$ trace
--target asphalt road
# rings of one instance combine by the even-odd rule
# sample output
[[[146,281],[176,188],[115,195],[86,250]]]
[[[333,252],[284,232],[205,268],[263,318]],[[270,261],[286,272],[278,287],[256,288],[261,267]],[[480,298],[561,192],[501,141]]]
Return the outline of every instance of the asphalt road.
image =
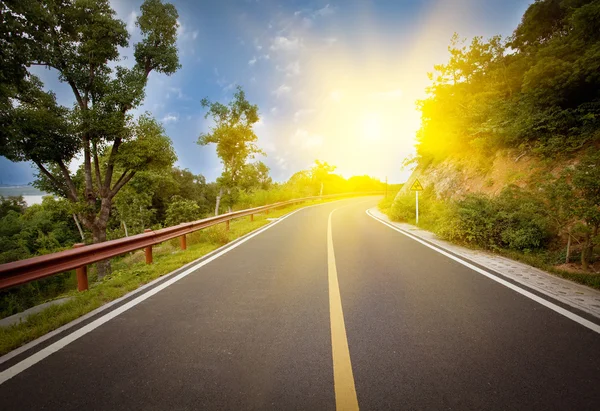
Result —
[[[323,410],[360,408],[364,410],[513,410],[600,410],[600,335],[593,331],[387,227],[364,213],[378,201],[361,197],[303,209],[241,243],[234,243],[229,251],[140,302],[86,333],[91,320],[80,325],[78,339],[66,332],[6,363],[0,369],[17,374],[0,384],[0,410],[54,409],[59,410],[125,409],[156,410]],[[47,357],[41,349],[52,344],[65,345]]]

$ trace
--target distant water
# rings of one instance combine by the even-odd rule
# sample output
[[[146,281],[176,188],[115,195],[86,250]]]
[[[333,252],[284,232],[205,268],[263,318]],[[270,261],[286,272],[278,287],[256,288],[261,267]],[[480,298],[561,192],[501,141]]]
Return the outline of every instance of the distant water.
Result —
[[[42,195],[23,195],[23,197],[28,206],[30,206],[36,204],[41,204],[44,196]]]
[[[48,195],[50,195],[46,193],[41,191],[36,188],[29,186],[0,186],[0,196],[8,197],[11,196],[18,196],[22,195],[24,199],[28,206],[35,204],[41,204],[43,197]]]

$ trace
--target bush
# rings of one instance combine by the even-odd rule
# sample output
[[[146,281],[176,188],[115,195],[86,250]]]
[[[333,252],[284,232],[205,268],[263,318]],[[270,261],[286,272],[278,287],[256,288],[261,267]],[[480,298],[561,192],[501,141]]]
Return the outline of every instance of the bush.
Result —
[[[200,219],[200,208],[196,202],[192,200],[184,199],[179,196],[174,196],[166,211],[166,225],[171,226],[186,222],[194,221]]]
[[[503,248],[527,252],[543,248],[552,238],[552,226],[543,202],[534,195],[515,186],[509,186],[495,199],[482,194],[471,194],[459,201],[446,201],[437,199],[431,187],[421,193],[419,204],[419,226],[434,231],[441,237],[450,241],[491,249]],[[388,211],[391,220],[415,223],[415,200],[413,195],[398,196]]]

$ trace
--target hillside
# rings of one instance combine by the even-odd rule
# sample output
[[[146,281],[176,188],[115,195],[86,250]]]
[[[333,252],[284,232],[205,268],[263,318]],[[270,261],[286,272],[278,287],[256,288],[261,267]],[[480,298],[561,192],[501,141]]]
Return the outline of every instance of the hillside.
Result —
[[[600,243],[600,74],[600,0],[538,0],[529,6],[511,37],[473,38],[469,43],[455,34],[450,42],[448,62],[433,66],[426,98],[417,103],[423,118],[418,132],[414,172],[392,203],[383,206],[393,220],[415,222],[414,196],[408,190],[417,177],[425,188],[419,206],[419,224],[448,240],[511,255],[545,268],[575,271],[580,275],[577,280],[600,288],[600,276],[591,275],[600,271],[600,262],[597,256]]]
[[[430,161],[417,165],[404,187],[398,192],[398,196],[407,195],[415,179],[419,180],[425,187],[432,187],[438,198],[455,200],[463,198],[467,194],[481,193],[493,196],[500,194],[503,189],[512,184],[524,189],[535,189],[539,184],[559,176],[562,171],[578,164],[582,153],[561,159],[547,159],[515,150],[503,149],[486,158],[451,156],[441,161],[436,162]]]

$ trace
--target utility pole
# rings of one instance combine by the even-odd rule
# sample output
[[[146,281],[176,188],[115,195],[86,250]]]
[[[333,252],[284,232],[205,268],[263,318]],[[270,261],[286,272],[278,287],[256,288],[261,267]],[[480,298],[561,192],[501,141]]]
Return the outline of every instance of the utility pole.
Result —
[[[387,200],[388,192],[388,178],[386,175],[385,182],[385,197]]]

